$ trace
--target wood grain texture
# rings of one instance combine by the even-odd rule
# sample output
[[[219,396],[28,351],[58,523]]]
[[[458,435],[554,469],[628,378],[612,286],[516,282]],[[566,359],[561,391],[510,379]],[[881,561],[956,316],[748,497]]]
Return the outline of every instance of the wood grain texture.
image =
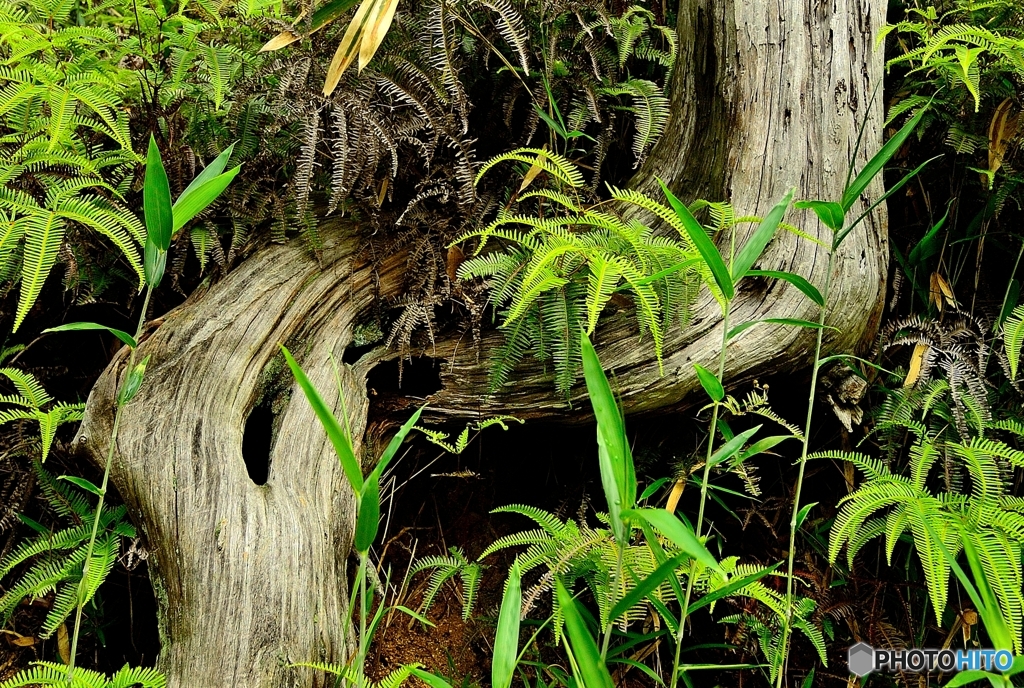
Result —
[[[258,251],[216,285],[172,312],[142,345],[142,355],[153,354],[144,385],[124,415],[112,477],[154,553],[149,559],[158,597],[163,650],[159,660],[172,688],[238,685],[250,688],[321,685],[310,671],[284,668],[286,661],[343,660],[351,636],[344,628],[353,498],[312,410],[293,385],[290,397],[279,400],[267,485],[257,486],[247,476],[241,449],[244,424],[275,373],[278,343],[286,342],[328,400],[335,385],[329,355],[339,358],[352,339],[353,323],[378,299],[402,292],[404,257],[394,256],[372,268],[359,260],[358,229],[333,222],[324,228],[325,249],[320,266],[298,245],[271,246]],[[793,185],[799,198],[838,199],[860,125],[868,119],[859,157],[862,162],[880,146],[881,103],[868,104],[882,74],[882,57],[871,42],[885,15],[882,0],[683,0],[679,17],[681,53],[673,84],[674,104],[670,128],[633,184],[654,194],[656,173],[684,198],[729,198],[741,212],[764,213]],[[663,375],[627,313],[613,314],[599,327],[596,344],[605,366],[612,369],[628,412],[678,408],[696,387],[692,362],[713,366],[723,327],[716,303],[703,297],[687,329],[668,333]],[[578,402],[573,417],[547,377],[535,367],[522,370],[501,394],[487,395],[487,355],[501,336],[491,331],[475,348],[468,336],[442,339],[421,354],[435,359],[442,389],[430,397],[431,413],[455,417],[513,413],[521,417],[583,419]],[[877,211],[847,240],[834,267],[829,323],[840,330],[826,337],[830,350],[853,350],[877,329],[888,252],[884,209]],[[808,364],[811,332],[765,324],[749,330],[729,344],[726,385],[771,372],[795,370]],[[786,284],[747,281],[735,305],[733,323],[764,317],[815,318],[814,305]],[[374,439],[421,401],[399,399],[386,418],[367,418],[366,376],[372,367],[394,353],[377,351],[342,369],[344,395],[357,438],[370,426]],[[113,391],[124,362],[123,352],[110,366],[93,389],[79,440],[97,462],[105,455]],[[828,260],[823,248],[785,233],[770,245],[760,268],[794,271],[821,285]],[[787,217],[811,235],[826,237],[810,212]]]
[[[300,246],[275,246],[242,265],[207,294],[171,312],[140,350],[153,355],[141,391],[124,412],[112,478],[153,551],[149,561],[158,599],[162,651],[158,666],[169,674],[171,686],[316,686],[311,670],[284,668],[286,662],[342,660],[349,640],[345,631],[347,575],[353,524],[353,497],[330,444],[302,393],[295,388],[285,404],[271,451],[268,483],[259,487],[249,478],[242,455],[243,428],[270,375],[282,374],[278,344],[287,344],[327,400],[338,400],[330,355],[339,359],[351,336],[352,316],[367,308],[373,297],[370,267],[347,260],[357,241],[340,230],[329,234],[323,271]],[[93,457],[105,455],[112,414],[111,400],[124,352],[101,377],[91,394],[78,441]],[[362,436],[366,415],[365,368],[342,366],[341,377],[355,437]]]

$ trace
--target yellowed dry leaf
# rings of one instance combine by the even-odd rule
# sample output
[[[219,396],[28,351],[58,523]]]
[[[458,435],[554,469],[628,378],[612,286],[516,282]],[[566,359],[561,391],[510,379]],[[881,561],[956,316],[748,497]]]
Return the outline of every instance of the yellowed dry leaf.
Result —
[[[297,33],[290,30],[285,30],[266,43],[258,52],[263,52],[276,51],[299,40],[300,36]],[[293,28],[308,12],[304,9],[298,16],[292,24]],[[317,29],[310,33],[315,33]]]
[[[950,285],[941,274],[937,272],[933,272],[930,276],[929,283],[929,293],[930,301],[934,303],[940,312],[942,312],[946,303],[956,307],[957,303]]]
[[[1014,113],[1012,100],[1008,97],[996,108],[989,126],[988,170],[994,174],[1001,167],[1003,159],[1009,144],[1017,134],[1019,122],[1019,113]]]
[[[524,177],[518,192],[521,193],[531,184],[543,169],[539,164],[543,157],[542,153],[537,155],[537,161],[529,169]],[[547,144],[544,144],[542,150],[547,150]]]
[[[674,513],[677,507],[685,486],[685,479],[681,478],[674,484],[669,496],[665,507],[668,512]]]
[[[920,376],[925,356],[929,350],[929,346],[925,344],[917,344],[914,349],[911,358],[909,371],[903,383],[904,388],[912,387],[916,383]]]
[[[66,664],[70,664],[70,650],[69,635],[67,629],[66,624],[61,624],[57,630],[57,638],[58,652],[62,660]]]
[[[453,244],[448,248],[446,260],[446,272],[449,279],[452,283],[456,283],[458,276],[458,270],[465,259],[465,254],[459,246]]]
[[[947,301],[956,306],[956,300],[949,284],[941,274],[935,272],[936,282],[942,294],[943,294]]]
[[[368,64],[380,46],[390,27],[398,5],[398,0],[380,0],[375,2],[372,14],[368,15],[366,25],[362,33],[360,44],[358,70],[362,71]]]
[[[961,614],[963,639],[965,644],[971,640],[972,634],[972,627],[978,623],[978,615],[973,609],[965,609]]]
[[[364,0],[360,5],[346,31],[328,68],[323,91],[323,95],[330,96],[336,88],[344,72],[356,57],[363,29],[369,12],[381,0]]]
[[[942,292],[938,284],[938,273],[931,273],[929,280],[929,301],[935,304],[940,312],[941,313],[943,309],[943,303]]]
[[[260,48],[259,52],[266,52],[275,51],[285,47],[299,40],[300,36],[290,30],[286,30],[271,39]]]
[[[389,184],[389,180],[386,176],[381,184],[380,188],[378,192],[377,202],[377,206],[380,207],[385,199]]]
[[[10,639],[10,643],[18,647],[29,647],[33,646],[36,642],[36,638],[29,636],[20,636],[11,640]]]

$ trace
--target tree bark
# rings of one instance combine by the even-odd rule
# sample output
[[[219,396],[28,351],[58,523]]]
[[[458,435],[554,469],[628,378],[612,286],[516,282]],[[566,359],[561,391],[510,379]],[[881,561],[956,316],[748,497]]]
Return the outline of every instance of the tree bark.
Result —
[[[320,685],[309,670],[287,669],[286,662],[344,660],[349,638],[345,623],[353,498],[318,421],[279,363],[278,343],[286,343],[324,394],[335,387],[331,356],[339,360],[353,338],[353,325],[377,298],[401,293],[404,265],[400,255],[372,267],[360,259],[356,228],[330,221],[321,266],[296,245],[274,245],[258,251],[216,285],[168,314],[140,351],[152,357],[142,390],[124,412],[112,477],[152,548],[151,571],[158,598],[162,651],[159,662],[172,688],[211,685],[279,686]],[[793,185],[799,198],[839,199],[860,125],[867,120],[858,157],[862,164],[880,145],[881,103],[870,100],[882,76],[882,57],[872,40],[885,15],[881,0],[837,0],[809,3],[762,0],[682,0],[679,17],[681,51],[673,82],[673,112],[667,132],[634,183],[656,196],[655,174],[684,198],[728,199],[742,213],[764,213]],[[696,388],[692,362],[711,366],[718,353],[722,324],[717,304],[703,296],[687,329],[667,333],[663,376],[649,346],[640,345],[629,314],[611,314],[598,331],[597,346],[606,367],[613,370],[627,412],[675,408]],[[527,366],[506,391],[487,395],[487,355],[501,335],[491,332],[477,346],[461,337],[443,338],[418,354],[434,359],[441,389],[427,399],[434,415],[473,416],[512,413],[524,419],[568,412],[545,373]],[[874,333],[880,313],[887,258],[885,213],[879,208],[846,240],[834,265],[829,324],[840,329],[825,340],[830,350],[850,350]],[[806,330],[763,324],[732,340],[727,351],[727,384],[808,364],[811,336]],[[767,317],[814,318],[814,305],[786,283],[746,281],[734,306],[732,323]],[[277,399],[267,482],[261,487],[248,478],[241,450],[246,421],[280,379],[287,379],[292,392]],[[821,285],[828,261],[825,249],[789,233],[781,233],[759,263],[762,268],[794,271]],[[112,398],[124,356],[113,361],[92,392],[79,440],[97,460],[105,455],[112,415]],[[343,391],[356,439],[368,429],[366,377],[374,366],[396,353],[377,350],[340,369]],[[791,213],[788,219],[805,232],[829,240],[810,213]],[[401,417],[422,399],[394,398],[389,419],[370,419],[371,425]]]

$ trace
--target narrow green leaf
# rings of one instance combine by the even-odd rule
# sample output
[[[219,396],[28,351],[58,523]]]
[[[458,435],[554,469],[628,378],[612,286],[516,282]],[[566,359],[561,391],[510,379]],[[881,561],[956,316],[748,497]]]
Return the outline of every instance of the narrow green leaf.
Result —
[[[322,398],[317,390],[287,349],[281,344],[281,348],[287,362],[307,399],[325,430],[334,448],[346,475],[354,491],[359,495],[363,489],[363,478],[359,460],[355,457],[350,440],[345,431]]]
[[[621,658],[613,660],[609,660],[607,664],[624,664],[638,669],[658,684],[663,686],[666,685],[661,677],[652,669],[646,665],[636,660],[625,658]]]
[[[309,31],[306,36],[312,35],[343,15],[355,5],[358,0],[331,0],[320,7],[311,16],[309,22]],[[278,50],[299,40],[301,36],[297,33],[290,30],[286,30],[274,38],[261,48],[260,52]],[[297,20],[293,26],[300,25],[301,20]]]
[[[67,481],[81,488],[98,496],[102,496],[103,492],[100,488],[88,480],[80,477],[65,475],[61,475],[58,479]]]
[[[172,233],[176,231],[219,197],[239,172],[240,165],[205,182],[190,192],[187,197],[183,194],[173,206],[173,226]]]
[[[135,366],[129,374],[119,390],[117,399],[118,405],[122,406],[128,404],[134,397],[140,389],[150,356],[146,356],[142,361]]]
[[[734,284],[738,283],[760,257],[776,232],[777,228],[790,204],[794,192],[792,188],[773,208],[764,218],[735,257],[732,266],[732,279]]]
[[[919,110],[911,120],[905,125],[876,153],[844,191],[840,203],[844,211],[848,211],[874,178],[878,174],[901,147],[922,119],[927,108],[926,106]]]
[[[657,480],[643,490],[642,494],[640,496],[638,501],[643,501],[651,496],[666,484],[670,482],[670,479],[664,477]]]
[[[169,249],[172,235],[173,216],[169,183],[155,139],[151,134],[149,143],[143,193],[144,214],[148,236],[157,247],[165,251]]]
[[[623,518],[636,518],[644,520],[670,540],[681,550],[705,566],[721,572],[721,569],[717,561],[699,540],[690,527],[674,515],[663,509],[654,509],[647,508],[626,511],[622,513]]]
[[[668,558],[667,554],[661,544],[654,532],[651,526],[648,522],[641,520],[639,526],[644,534],[645,540],[655,559],[659,564],[664,563]],[[675,595],[677,603],[682,606],[685,598],[685,594],[677,577],[670,577],[669,582]],[[673,629],[673,635],[678,629],[678,622],[673,615],[669,614],[663,617],[669,622]]]
[[[617,538],[621,543],[628,533],[618,518],[619,511],[630,508],[635,504],[637,484],[632,456],[625,432],[624,421],[596,352],[584,331],[581,335],[581,345],[584,373],[589,397],[597,422],[597,432],[602,483],[609,506],[609,514]]]
[[[729,583],[703,596],[698,600],[690,605],[689,610],[691,613],[720,599],[730,596],[735,592],[772,573],[782,565],[782,561],[774,565],[743,577],[731,579]]]
[[[729,440],[716,451],[710,458],[708,464],[713,467],[730,458],[738,452],[751,436],[761,429],[762,425],[758,425],[735,436]]]
[[[520,618],[522,601],[521,596],[521,575],[518,559],[511,568],[507,585],[502,600],[495,638],[492,665],[492,688],[510,688],[519,653]]]
[[[840,231],[843,227],[845,219],[845,212],[840,204],[833,202],[817,200],[803,200],[795,202],[794,207],[800,209],[809,209],[813,210],[821,222],[831,229],[835,233]]]
[[[754,443],[740,455],[740,462],[757,455],[765,452],[784,441],[798,438],[793,435],[784,435],[782,436],[772,436],[764,438]]]
[[[401,605],[395,605],[390,608],[402,612],[411,618],[429,627],[436,627],[436,625],[426,617],[413,610]]]
[[[383,472],[396,454],[402,443],[419,420],[422,413],[426,406],[425,404],[418,409],[414,413],[401,427],[393,437],[381,455],[373,471],[379,476],[383,476]]]
[[[693,366],[697,374],[699,380],[702,386],[710,398],[715,402],[719,402],[724,399],[725,393],[723,385],[718,379],[716,375],[709,370],[698,364],[694,363]]]
[[[691,258],[675,264],[667,268],[642,279],[624,285],[616,291],[624,291],[649,284],[657,281],[698,263],[702,259],[698,258]]]
[[[942,241],[939,235],[947,220],[949,213],[950,205],[947,205],[946,211],[943,215],[914,247],[911,251],[907,259],[909,264],[916,267],[920,266],[929,258],[937,253],[941,249]]]
[[[359,508],[356,521],[355,534],[353,544],[355,550],[361,554],[365,554],[370,549],[377,534],[379,526],[380,514],[379,482],[372,473],[364,483],[359,500]]]
[[[539,106],[535,103],[533,103],[534,108],[539,117],[545,122],[552,131],[556,133],[564,139],[568,139],[568,133],[564,126],[557,122],[552,118]]]
[[[131,348],[137,348],[137,343],[134,338],[128,333],[118,329],[105,326],[96,323],[86,322],[74,322],[43,330],[44,333],[53,332],[75,331],[88,330],[100,330],[109,332]]]
[[[144,275],[146,283],[151,287],[155,289],[160,285],[166,266],[167,251],[160,249],[149,235],[147,238],[144,253]]]
[[[799,529],[807,517],[812,508],[818,504],[818,502],[814,502],[806,505],[801,508],[797,515],[796,521],[796,525],[797,529]]]
[[[17,516],[23,523],[32,529],[42,534],[48,534],[52,531],[26,515],[18,513]]]
[[[988,577],[988,575],[971,538],[968,534],[962,533],[963,548],[978,591],[984,603],[978,609],[991,641],[996,649],[1013,650],[1013,636]]]
[[[748,321],[730,330],[727,336],[729,340],[742,332],[758,324],[769,323],[786,325],[814,329],[820,329],[823,327],[820,323],[799,319],[791,318],[768,318],[758,320]],[[828,329],[838,329],[830,326],[823,326]]]
[[[851,231],[859,225],[862,220],[866,217],[878,206],[899,190],[918,174],[922,169],[933,161],[943,156],[939,155],[931,158],[923,162],[913,170],[909,172],[897,183],[885,191],[883,195],[870,204],[868,208],[842,231],[836,235],[834,242],[834,248],[837,248]]]
[[[446,680],[434,674],[418,668],[412,668],[411,673],[432,688],[454,688]]]
[[[769,277],[786,281],[794,286],[819,306],[825,306],[824,299],[820,292],[810,283],[804,278],[793,273],[781,271],[763,270],[749,270],[746,274],[750,276]]]
[[[556,595],[563,613],[568,643],[579,667],[583,688],[613,688],[614,684],[594,640],[581,617],[575,601],[565,587],[560,578],[556,578]]]
[[[175,205],[181,203],[193,192],[208,181],[218,176],[224,171],[233,151],[235,143],[232,143],[212,162],[203,169],[188,185],[175,202]]]
[[[665,561],[660,565],[649,575],[641,581],[613,607],[609,615],[609,621],[613,623],[630,609],[639,603],[662,584],[664,580],[674,573],[687,557],[687,554],[680,554]]]
[[[726,300],[731,300],[735,295],[733,283],[728,270],[717,248],[708,236],[704,229],[687,208],[668,188],[662,181],[657,179],[670,205],[683,225],[689,237],[711,272],[716,283]]]

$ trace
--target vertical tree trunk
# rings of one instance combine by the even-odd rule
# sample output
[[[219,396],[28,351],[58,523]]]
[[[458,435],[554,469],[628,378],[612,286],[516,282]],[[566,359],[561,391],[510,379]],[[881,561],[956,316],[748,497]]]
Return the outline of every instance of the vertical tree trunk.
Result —
[[[327,400],[338,399],[331,357],[339,360],[351,337],[352,317],[368,307],[374,295],[369,266],[355,266],[350,258],[355,241],[336,231],[328,244],[324,271],[299,247],[272,247],[264,260],[246,262],[209,293],[173,311],[142,347],[142,355],[153,354],[140,393],[124,411],[112,478],[153,551],[148,561],[157,596],[162,651],[158,662],[173,687],[224,686],[268,687],[317,685],[310,670],[285,668],[288,662],[343,661],[349,638],[346,622],[348,561],[353,527],[353,497],[324,432],[300,391],[274,398],[275,384],[292,387],[292,377],[278,351],[280,342],[289,346]],[[123,356],[112,363],[92,391],[79,439],[95,458],[106,454],[112,414],[111,401]],[[243,437],[251,411],[262,404],[277,405],[272,444],[266,457],[246,457],[270,463],[267,483],[259,486],[250,479],[242,453]],[[341,365],[340,374],[354,437],[361,438],[366,420],[365,368]]]
[[[158,600],[163,649],[159,661],[173,688],[218,685],[264,688],[318,684],[310,671],[285,668],[285,662],[344,659],[348,636],[345,625],[353,499],[322,430],[280,363],[277,344],[286,342],[324,394],[335,388],[330,356],[339,359],[352,338],[353,325],[379,292],[386,298],[402,288],[402,256],[372,268],[357,261],[354,228],[328,229],[322,270],[296,245],[263,248],[208,291],[173,311],[141,348],[152,357],[143,388],[125,412],[112,477],[154,553],[150,559]],[[838,199],[860,125],[868,120],[858,158],[863,162],[880,145],[881,103],[869,101],[882,75],[882,57],[871,42],[885,15],[882,0],[839,0],[797,3],[780,0],[682,0],[679,17],[681,53],[673,83],[673,115],[667,133],[635,182],[656,196],[655,174],[666,180],[682,198],[730,199],[741,213],[764,213],[793,185],[799,198]],[[627,410],[659,409],[680,403],[695,387],[692,362],[710,363],[719,347],[722,325],[716,304],[704,298],[687,329],[666,336],[665,374],[660,376],[650,348],[639,346],[628,314],[615,315],[599,330],[598,345],[606,366],[613,369]],[[509,392],[487,396],[487,354],[499,336],[491,332],[476,348],[462,337],[441,340],[423,354],[437,358],[440,390],[428,399],[435,414],[468,415],[512,412],[524,418],[564,414],[565,402],[555,397],[549,377],[536,368],[522,370]],[[887,258],[884,210],[878,210],[848,239],[834,268],[830,323],[841,331],[828,337],[832,348],[852,349],[877,326]],[[807,365],[809,333],[765,324],[736,338],[729,346],[727,375],[732,380]],[[734,322],[765,317],[812,317],[814,304],[783,283],[748,284],[735,305]],[[111,420],[111,400],[124,358],[115,359],[91,393],[80,440],[98,462],[105,456]],[[794,271],[821,285],[828,260],[824,248],[785,233],[770,246],[760,267]],[[258,486],[248,477],[241,450],[246,420],[259,405],[273,404],[274,423],[267,484]],[[356,439],[367,427],[366,374],[388,353],[377,352],[341,369],[342,387]],[[788,217],[804,231],[828,240],[809,212]],[[273,386],[283,380],[291,395],[275,396]]]
[[[738,213],[763,215],[794,186],[797,199],[840,200],[861,126],[865,126],[857,157],[857,170],[881,147],[883,54],[873,43],[886,14],[883,0],[830,0],[826,2],[795,2],[791,0],[681,0],[678,21],[680,52],[672,82],[672,113],[667,129],[632,185],[655,198],[662,198],[655,176],[662,178],[686,203],[696,198],[730,201]],[[598,331],[597,342],[603,363],[614,370],[626,410],[639,411],[673,407],[698,387],[692,362],[714,367],[722,337],[720,308],[705,291],[687,328],[666,333],[664,375],[659,372],[651,347],[639,345],[629,313],[609,318]],[[847,237],[834,264],[828,324],[839,329],[826,334],[827,348],[846,351],[858,348],[878,330],[888,264],[887,221],[883,204]],[[507,394],[478,399],[479,390],[485,389],[487,369],[475,363],[476,352],[454,343],[438,345],[436,356],[454,363],[442,368],[443,389],[432,398],[432,408],[454,414],[471,407],[483,413],[553,411],[559,401],[550,397],[550,380],[538,369],[524,371],[516,380],[513,412]],[[781,325],[764,324],[748,330],[729,343],[726,374],[734,383],[774,372],[791,371],[809,364],[814,332]],[[732,324],[775,316],[817,320],[817,307],[798,290],[781,281],[747,280],[733,304]],[[763,269],[792,271],[822,286],[828,263],[827,249],[792,233],[780,232],[758,264]],[[790,211],[785,220],[829,245],[832,236],[809,211]],[[880,177],[867,190],[866,199],[877,199],[882,192]]]

